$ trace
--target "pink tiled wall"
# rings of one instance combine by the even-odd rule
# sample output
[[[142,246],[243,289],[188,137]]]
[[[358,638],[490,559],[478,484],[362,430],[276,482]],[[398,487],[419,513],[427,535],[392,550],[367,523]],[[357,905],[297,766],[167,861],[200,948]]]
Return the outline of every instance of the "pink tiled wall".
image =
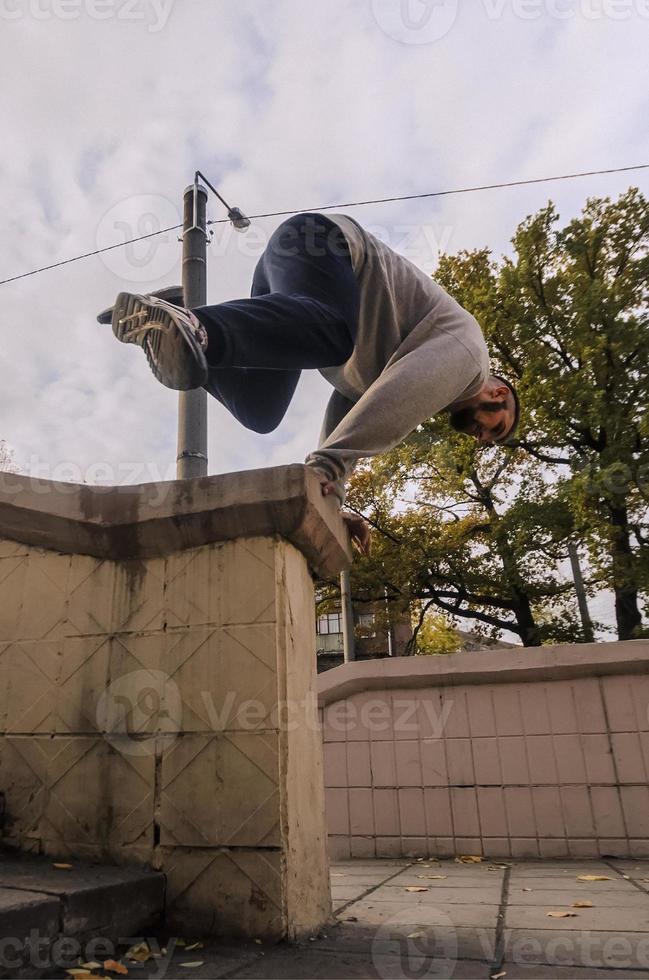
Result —
[[[464,686],[365,691],[326,705],[323,712],[327,815],[332,858],[482,854],[490,857],[649,856],[649,674],[519,683],[475,683]]]

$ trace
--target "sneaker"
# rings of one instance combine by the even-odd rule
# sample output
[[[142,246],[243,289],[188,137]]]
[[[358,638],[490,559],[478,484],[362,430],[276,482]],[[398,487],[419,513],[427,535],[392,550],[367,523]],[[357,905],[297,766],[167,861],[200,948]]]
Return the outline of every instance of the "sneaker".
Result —
[[[176,286],[166,287],[148,294],[147,299],[150,296],[162,299],[175,306],[183,308],[184,302],[183,287],[177,284]],[[97,317],[97,321],[103,325],[112,325],[114,306],[111,306],[100,313]]]
[[[143,296],[124,292],[119,294],[113,310],[112,327],[115,335],[122,343],[135,343],[144,349],[150,367],[157,379],[166,387],[176,390],[189,390],[202,387],[208,379],[208,366],[205,354],[208,339],[206,330],[191,311],[173,305],[166,300],[153,296]]]

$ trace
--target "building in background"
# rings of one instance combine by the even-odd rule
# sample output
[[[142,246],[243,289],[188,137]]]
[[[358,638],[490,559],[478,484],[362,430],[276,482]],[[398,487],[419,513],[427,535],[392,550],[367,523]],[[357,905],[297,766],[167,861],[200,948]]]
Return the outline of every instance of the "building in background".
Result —
[[[379,659],[384,657],[405,655],[408,643],[412,636],[412,628],[408,615],[403,615],[388,625],[385,608],[380,602],[371,606],[365,605],[361,608],[354,609],[354,615],[356,656],[357,660]],[[342,614],[340,606],[336,605],[330,612],[317,616],[316,621],[316,645],[318,665],[318,671],[322,672],[343,663],[343,641]]]

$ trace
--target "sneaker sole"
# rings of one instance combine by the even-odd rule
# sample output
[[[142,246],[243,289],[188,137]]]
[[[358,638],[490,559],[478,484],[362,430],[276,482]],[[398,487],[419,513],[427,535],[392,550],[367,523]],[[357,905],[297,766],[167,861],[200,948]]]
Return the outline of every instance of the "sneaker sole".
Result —
[[[112,326],[115,335],[122,343],[135,343],[143,349],[154,376],[165,386],[174,390],[190,390],[201,388],[208,380],[208,366],[203,350],[180,312],[164,301],[127,293],[120,293],[114,306]]]

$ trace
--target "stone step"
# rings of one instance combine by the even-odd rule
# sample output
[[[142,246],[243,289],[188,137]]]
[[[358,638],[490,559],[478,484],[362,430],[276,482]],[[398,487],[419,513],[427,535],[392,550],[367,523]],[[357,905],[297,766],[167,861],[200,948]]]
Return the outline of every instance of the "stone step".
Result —
[[[54,859],[0,852],[0,978],[27,977],[37,978],[54,969],[65,969],[92,960],[100,962],[118,956],[118,946],[131,945],[156,929],[161,921],[164,907],[165,875],[147,870],[71,862],[72,867],[56,868]]]

